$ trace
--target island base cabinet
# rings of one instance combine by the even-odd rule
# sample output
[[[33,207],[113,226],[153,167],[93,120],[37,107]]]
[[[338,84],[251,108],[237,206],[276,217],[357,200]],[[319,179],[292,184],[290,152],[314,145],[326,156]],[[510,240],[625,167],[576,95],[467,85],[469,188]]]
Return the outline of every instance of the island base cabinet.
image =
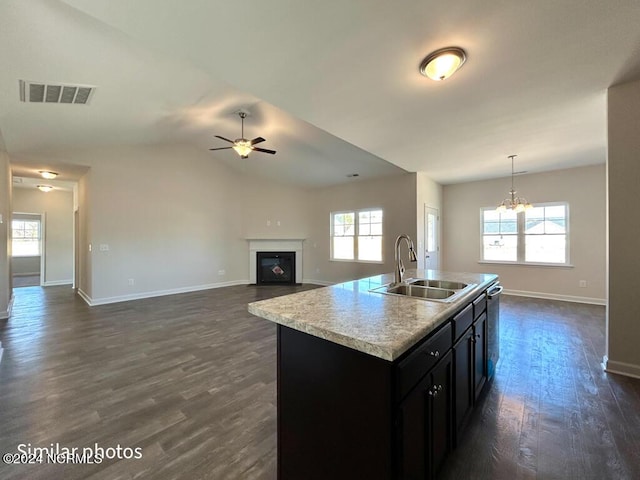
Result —
[[[425,376],[400,405],[397,424],[399,439],[397,443],[399,463],[399,478],[403,480],[418,480],[433,479],[443,463],[452,446],[452,433],[453,429],[452,416],[452,356],[450,352],[439,361],[430,373]]]
[[[279,325],[278,330],[278,387],[277,410],[278,438],[277,455],[279,480],[351,480],[360,478],[370,480],[388,480],[393,478],[393,422],[391,376],[392,363],[316,337]]]

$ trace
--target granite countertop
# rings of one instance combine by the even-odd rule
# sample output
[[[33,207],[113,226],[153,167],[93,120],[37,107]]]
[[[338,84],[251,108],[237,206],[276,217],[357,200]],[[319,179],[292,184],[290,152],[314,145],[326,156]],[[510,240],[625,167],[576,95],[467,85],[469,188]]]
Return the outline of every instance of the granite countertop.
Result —
[[[455,301],[448,303],[370,292],[374,288],[393,282],[394,274],[384,274],[257,302],[249,303],[248,308],[250,313],[274,322],[389,361],[395,360],[453,315],[462,306],[469,303],[499,277],[494,274],[457,273],[431,270],[406,270],[405,279],[422,278],[458,281],[478,285]]]

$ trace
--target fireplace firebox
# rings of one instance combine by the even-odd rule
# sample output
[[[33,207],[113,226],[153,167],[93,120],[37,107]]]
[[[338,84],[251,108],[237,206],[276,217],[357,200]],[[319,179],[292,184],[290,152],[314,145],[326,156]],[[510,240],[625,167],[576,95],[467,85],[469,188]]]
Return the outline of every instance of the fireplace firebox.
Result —
[[[257,266],[256,285],[288,284],[292,285],[296,284],[296,273],[295,269],[296,261],[296,252],[256,252],[257,258]]]

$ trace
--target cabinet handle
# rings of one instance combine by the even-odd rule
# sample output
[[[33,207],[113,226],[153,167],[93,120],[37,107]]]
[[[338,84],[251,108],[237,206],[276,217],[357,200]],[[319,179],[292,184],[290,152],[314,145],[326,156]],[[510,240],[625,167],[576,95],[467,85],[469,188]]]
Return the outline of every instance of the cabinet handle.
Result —
[[[481,338],[481,334],[477,334],[475,335],[477,339],[480,339]]]
[[[433,357],[437,358],[441,355],[440,354],[438,350],[434,351],[430,351],[428,354],[429,356],[433,356]]]
[[[443,386],[441,385],[435,385],[431,388],[429,389],[428,394],[434,398],[438,396],[439,392],[440,392],[443,390]]]

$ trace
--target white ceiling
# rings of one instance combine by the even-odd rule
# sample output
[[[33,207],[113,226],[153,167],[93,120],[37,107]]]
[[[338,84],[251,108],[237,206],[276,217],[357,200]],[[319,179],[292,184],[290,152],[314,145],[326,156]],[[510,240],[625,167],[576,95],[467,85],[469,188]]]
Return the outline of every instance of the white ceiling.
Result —
[[[268,140],[262,146],[279,151],[276,156],[253,154],[243,162],[230,150],[210,154],[213,160],[263,174],[309,187],[344,182],[348,173],[360,173],[362,179],[407,171],[423,171],[442,184],[509,175],[509,154],[518,154],[517,170],[541,171],[604,162],[606,149],[606,89],[613,84],[640,78],[640,1],[565,0],[405,1],[360,0],[312,2],[291,0],[179,1],[159,0],[3,0],[0,4],[0,127],[11,158],[27,161],[49,151],[124,144],[189,143],[204,149],[225,145],[213,135],[237,138],[241,126],[233,113],[244,106],[253,114],[245,123],[246,137],[263,136]],[[90,105],[36,105],[18,101],[18,79],[93,85],[97,88]],[[457,74],[446,82],[433,82],[418,74],[419,63],[428,52],[452,44],[466,49],[469,60]]]

